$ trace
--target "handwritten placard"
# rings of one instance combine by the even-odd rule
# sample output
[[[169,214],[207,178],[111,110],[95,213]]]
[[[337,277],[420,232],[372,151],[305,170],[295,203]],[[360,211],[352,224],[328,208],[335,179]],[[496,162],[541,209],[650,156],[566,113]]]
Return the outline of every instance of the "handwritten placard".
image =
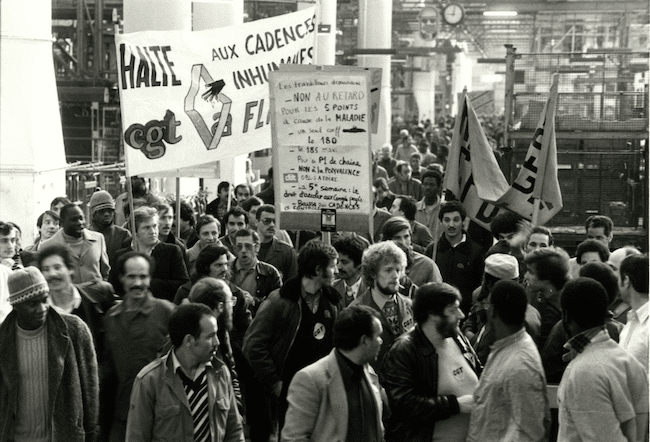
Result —
[[[368,232],[372,206],[371,196],[370,117],[370,73],[362,71],[352,73],[347,70],[339,72],[333,70],[323,71],[299,69],[274,71],[270,77],[271,92],[274,171],[277,207],[282,228],[314,230],[319,229],[321,209],[335,209],[337,214],[337,227],[341,230]]]

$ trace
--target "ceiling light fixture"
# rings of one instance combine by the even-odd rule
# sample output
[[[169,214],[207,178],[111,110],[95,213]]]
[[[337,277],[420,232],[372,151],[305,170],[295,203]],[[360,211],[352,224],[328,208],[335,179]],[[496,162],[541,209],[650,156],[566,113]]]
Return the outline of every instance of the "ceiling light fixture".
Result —
[[[517,16],[517,11],[484,11],[483,14],[484,16],[493,17],[512,17]]]

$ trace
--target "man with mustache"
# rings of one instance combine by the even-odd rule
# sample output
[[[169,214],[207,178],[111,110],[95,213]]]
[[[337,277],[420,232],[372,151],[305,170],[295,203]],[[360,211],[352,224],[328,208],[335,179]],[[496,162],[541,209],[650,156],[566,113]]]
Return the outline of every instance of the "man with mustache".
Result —
[[[73,265],[73,258],[70,250],[64,246],[57,244],[45,249],[38,254],[37,264],[48,284],[51,304],[59,313],[73,314],[81,318],[88,326],[93,336],[98,357],[101,357],[104,337],[102,321],[103,316],[115,303],[114,288],[106,281],[95,281],[84,284],[73,284],[72,279],[74,274]]]
[[[481,368],[477,356],[468,341],[459,331],[459,323],[465,316],[460,308],[461,296],[457,289],[447,283],[429,283],[419,288],[416,292],[413,304],[413,313],[416,323],[415,327],[400,337],[389,350],[384,361],[382,383],[386,391],[392,413],[386,423],[385,441],[436,441],[465,442],[470,416],[473,406],[472,394],[477,386]]]
[[[217,442],[244,442],[242,420],[238,412],[230,373],[224,362],[215,356],[219,344],[217,320],[207,305],[191,303],[177,307],[169,319],[168,331],[173,348],[164,356],[157,359],[142,369],[134,382],[127,427],[127,440],[134,442],[144,442],[164,440],[172,440],[178,442],[212,441]]]
[[[362,275],[362,257],[364,252],[370,245],[368,241],[360,235],[349,232],[341,235],[333,241],[332,246],[337,250],[339,257],[337,265],[337,278],[332,285],[341,295],[341,300],[339,303],[339,309],[343,309],[348,306],[359,296],[367,291],[367,286],[363,280]]]
[[[105,336],[104,355],[101,368],[102,390],[103,397],[101,415],[102,431],[106,437],[110,434],[110,441],[124,441],[126,436],[127,417],[129,410],[129,400],[133,383],[139,371],[147,364],[156,359],[158,350],[165,344],[167,335],[167,324],[174,306],[170,301],[154,298],[150,289],[153,262],[151,257],[143,252],[127,251],[117,261],[115,270],[123,289],[124,294],[123,301],[109,310],[104,319]],[[177,246],[169,245],[172,249],[177,250]]]
[[[275,207],[269,204],[265,204],[258,208],[256,213],[257,223],[257,231],[261,241],[258,253],[258,259],[277,268],[280,272],[284,282],[297,275],[298,266],[297,263],[297,255],[295,249],[288,244],[275,237],[276,231],[276,220]]]
[[[178,246],[161,242],[159,236],[158,214],[156,209],[144,206],[134,210],[135,227],[136,231],[131,246],[117,251],[113,258],[113,262],[117,262],[122,255],[133,250],[144,253],[152,258],[155,264],[152,269],[150,285],[152,294],[157,298],[172,301],[179,287],[190,279],[189,278],[182,251]],[[118,295],[123,295],[123,289],[120,283],[118,271],[112,271],[109,280],[113,285]]]

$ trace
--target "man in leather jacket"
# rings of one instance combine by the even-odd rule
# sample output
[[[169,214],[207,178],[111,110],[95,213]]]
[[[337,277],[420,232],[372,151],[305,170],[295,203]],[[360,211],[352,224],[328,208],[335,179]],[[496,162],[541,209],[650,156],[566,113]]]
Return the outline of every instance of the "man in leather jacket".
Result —
[[[478,383],[481,368],[478,358],[468,341],[459,331],[458,324],[465,316],[460,309],[461,295],[457,289],[447,283],[428,283],[417,290],[413,304],[413,313],[416,324],[414,328],[397,339],[387,354],[382,368],[383,374],[382,378],[392,412],[386,423],[385,441],[465,441],[471,411],[473,407],[472,394]]]

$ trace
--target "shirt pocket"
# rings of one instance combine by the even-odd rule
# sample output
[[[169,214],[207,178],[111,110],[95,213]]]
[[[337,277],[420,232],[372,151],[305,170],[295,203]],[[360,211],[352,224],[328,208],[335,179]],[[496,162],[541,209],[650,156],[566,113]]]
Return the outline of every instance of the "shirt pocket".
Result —
[[[160,441],[175,441],[182,440],[182,436],[183,426],[181,422],[181,404],[160,403],[155,405],[155,419],[153,432]]]

